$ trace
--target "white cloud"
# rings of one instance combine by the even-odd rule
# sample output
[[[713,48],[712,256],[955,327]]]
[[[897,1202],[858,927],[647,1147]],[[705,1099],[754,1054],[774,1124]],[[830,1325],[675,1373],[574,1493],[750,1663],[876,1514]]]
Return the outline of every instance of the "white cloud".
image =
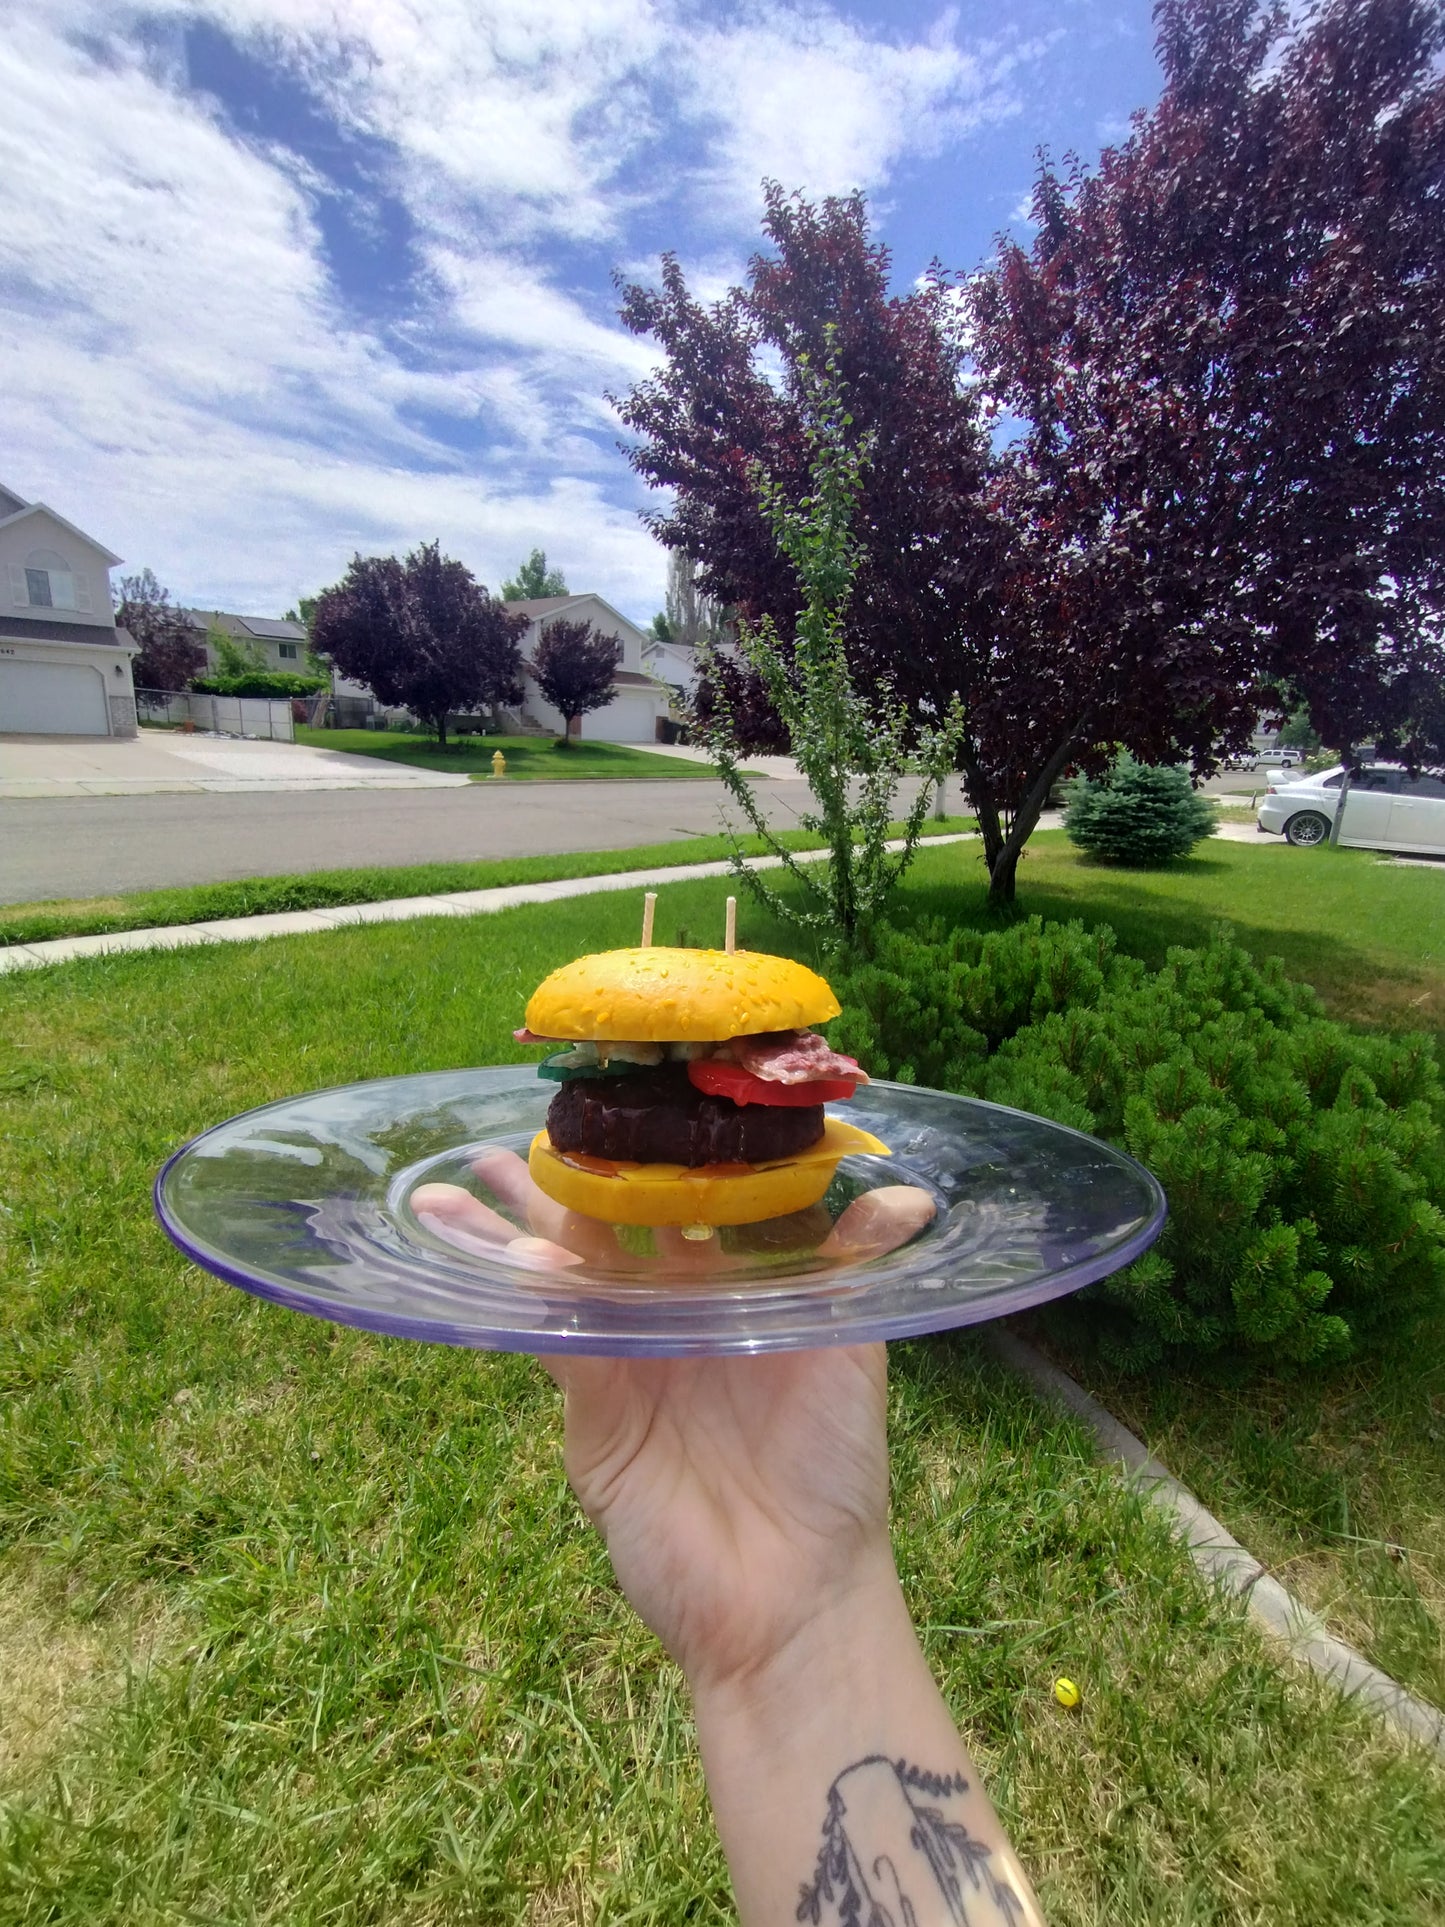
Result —
[[[768,3],[700,18],[686,0],[575,0],[546,10],[526,0],[42,0],[0,38],[0,351],[5,361],[0,479],[51,503],[135,563],[150,563],[183,599],[271,611],[339,573],[354,548],[400,548],[435,535],[495,583],[535,543],[621,606],[642,614],[659,598],[664,559],[635,516],[645,494],[613,448],[619,424],[602,396],[645,375],[653,352],[617,324],[608,294],[562,260],[636,259],[638,210],[691,204],[697,292],[713,296],[737,278],[765,172],[815,193],[881,185],[908,154],[932,151],[984,117],[1007,110],[1007,57],[965,50],[948,15],[925,37],[880,39],[822,5]],[[382,170],[373,199],[275,138],[252,137],[187,82],[186,28],[205,21],[301,83]],[[420,270],[406,310],[381,321],[344,300],[332,276],[323,216],[337,202],[364,228],[388,199],[405,209]]]
[[[1011,59],[997,52],[985,58],[960,46],[948,14],[922,39],[882,41],[827,8],[767,4],[687,39],[688,90],[681,105],[711,128],[715,180],[744,219],[754,213],[762,174],[820,196],[883,183],[900,160],[911,154],[932,154],[970,128],[1013,109],[1005,79]]]

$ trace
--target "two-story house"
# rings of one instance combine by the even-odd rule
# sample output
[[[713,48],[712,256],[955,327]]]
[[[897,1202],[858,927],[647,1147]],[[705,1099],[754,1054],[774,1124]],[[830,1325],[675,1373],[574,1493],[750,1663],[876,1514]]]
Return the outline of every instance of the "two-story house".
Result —
[[[597,594],[589,592],[506,602],[509,611],[526,615],[529,627],[519,643],[525,661],[533,658],[547,623],[560,617],[591,623],[594,632],[616,638],[622,652],[613,680],[613,699],[608,705],[581,718],[581,735],[585,739],[623,743],[652,743],[658,739],[658,722],[669,715],[668,691],[644,670],[643,651],[648,639],[642,631]],[[560,735],[565,729],[564,719],[543,698],[531,677],[521,714],[524,722],[531,720]]]
[[[695,645],[672,640],[664,641],[650,636],[645,643],[642,654],[642,663],[645,670],[667,686],[672,693],[675,710],[682,711],[687,708],[695,694],[698,677],[698,653]]]
[[[284,619],[245,616],[223,611],[189,608],[184,611],[198,640],[206,647],[207,674],[215,673],[219,667],[215,650],[207,638],[216,631],[228,635],[264,662],[266,671],[309,673],[307,659],[307,631],[301,623]]]
[[[0,486],[0,733],[134,737],[137,726],[131,664],[137,645],[114,621],[108,572],[122,560],[42,502],[28,502],[13,490]]]

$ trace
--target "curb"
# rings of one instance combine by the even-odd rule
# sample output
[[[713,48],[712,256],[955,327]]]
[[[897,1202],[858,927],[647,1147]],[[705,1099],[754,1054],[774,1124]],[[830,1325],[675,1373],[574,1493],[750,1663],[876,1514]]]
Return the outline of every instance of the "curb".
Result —
[[[1353,1698],[1404,1736],[1445,1760],[1445,1714],[1410,1692],[1325,1628],[1321,1619],[1274,1578],[1143,1444],[1077,1383],[1013,1333],[992,1328],[980,1334],[985,1345],[1004,1365],[1029,1381],[1043,1400],[1063,1406],[1092,1432],[1101,1458],[1123,1468],[1125,1482],[1168,1516],[1202,1575],[1246,1603],[1250,1616],[1260,1628],[1283,1643],[1291,1655],[1346,1697]]]
[[[723,859],[705,863],[571,878],[422,897],[384,899],[375,902],[63,938],[0,947],[0,974],[83,958],[313,933],[354,925],[404,921],[427,916],[454,917],[495,913],[522,905],[637,888],[664,887],[667,883],[733,875],[731,862]],[[941,847],[977,839],[974,832],[922,839],[921,848]],[[746,858],[748,869],[764,870],[783,867],[780,857]],[[792,853],[794,861],[811,862],[827,858],[826,849]],[[885,846],[893,853],[904,847],[900,839]]]

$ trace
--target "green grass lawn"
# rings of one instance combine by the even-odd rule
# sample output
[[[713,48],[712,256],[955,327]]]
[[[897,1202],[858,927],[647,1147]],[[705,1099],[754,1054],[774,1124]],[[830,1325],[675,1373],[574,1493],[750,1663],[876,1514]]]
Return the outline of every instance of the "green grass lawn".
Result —
[[[619,895],[468,922],[429,920],[240,947],[94,960],[0,981],[0,1231],[9,1286],[0,1301],[0,1921],[446,1924],[485,1921],[725,1921],[730,1907],[677,1677],[624,1607],[562,1481],[557,1394],[532,1362],[382,1340],[309,1321],[245,1298],[183,1264],[150,1220],[149,1181],[176,1142],[234,1111],[301,1088],[513,1056],[509,1032],[537,978],[577,951],[631,941],[638,905]],[[1213,1598],[1157,1521],[1095,1464],[1075,1427],[1038,1407],[960,1336],[896,1347],[893,1398],[895,1535],[903,1578],[938,1674],[1057,1927],[1338,1927],[1438,1920],[1445,1905],[1445,1774],[1265,1649],[1234,1608]],[[719,923],[726,882],[671,886],[659,901],[659,938]],[[958,848],[928,855],[919,902],[964,863]],[[745,902],[742,941],[766,948],[781,935]],[[1082,1683],[1083,1707],[1066,1715],[1049,1691],[1061,1671]]]
[[[724,860],[732,848],[728,838],[719,834],[615,850],[517,858],[443,862],[422,865],[318,871],[78,900],[45,900],[0,906],[0,947],[74,936],[370,902]],[[974,829],[973,817],[948,817],[927,822],[925,836],[950,836]],[[790,850],[819,848],[817,837],[805,831],[780,831],[777,838]],[[763,853],[762,840],[752,835],[740,838],[740,847],[749,854]]]
[[[507,760],[506,780],[573,780],[581,778],[696,778],[716,780],[712,767],[683,758],[663,756],[617,744],[580,740],[561,750],[553,737],[471,736],[450,740],[443,749],[431,735],[421,732],[317,729],[297,724],[294,739],[309,746],[377,757],[415,767],[491,778],[493,752],[500,749]]]
[[[1277,839],[1261,839],[1259,845],[1210,840],[1185,861],[1162,870],[1126,870],[1086,860],[1059,830],[1034,836],[1018,871],[1019,912],[1112,924],[1124,949],[1158,963],[1170,945],[1199,943],[1215,925],[1228,924],[1253,955],[1279,955],[1292,976],[1315,985],[1333,1014],[1347,1021],[1429,1030],[1445,1036],[1445,867],[1396,866],[1362,850],[1296,849]],[[954,920],[984,921],[982,854],[979,845],[964,845],[920,857],[908,898],[910,906]]]

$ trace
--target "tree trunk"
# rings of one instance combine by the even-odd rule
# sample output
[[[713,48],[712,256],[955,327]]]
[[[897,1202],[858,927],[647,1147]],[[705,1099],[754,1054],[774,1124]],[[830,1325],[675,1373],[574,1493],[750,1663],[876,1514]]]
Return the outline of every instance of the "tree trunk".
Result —
[[[1016,895],[1016,874],[1019,858],[1042,813],[1053,785],[1066,767],[1078,743],[1078,736],[1072,736],[1054,750],[1038,773],[1020,805],[996,858],[989,863],[990,877],[988,900],[991,907],[1012,906]]]
[[[969,806],[976,817],[984,847],[985,864],[991,874],[1002,851],[1004,839],[998,808],[977,762],[965,748],[960,755],[960,763],[967,785]]]
[[[435,721],[439,747],[444,750],[447,745],[447,716],[444,711]]]
[[[1339,799],[1332,819],[1328,841],[1329,845],[1335,848],[1339,846],[1346,806],[1351,787],[1350,759],[1352,755],[1352,747],[1347,747],[1344,753],[1345,770],[1342,778]]]
[[[1018,862],[1022,852],[1022,844],[1011,848],[1007,844],[991,868],[987,901],[990,907],[1000,908],[1013,905],[1016,897],[1016,875]]]

